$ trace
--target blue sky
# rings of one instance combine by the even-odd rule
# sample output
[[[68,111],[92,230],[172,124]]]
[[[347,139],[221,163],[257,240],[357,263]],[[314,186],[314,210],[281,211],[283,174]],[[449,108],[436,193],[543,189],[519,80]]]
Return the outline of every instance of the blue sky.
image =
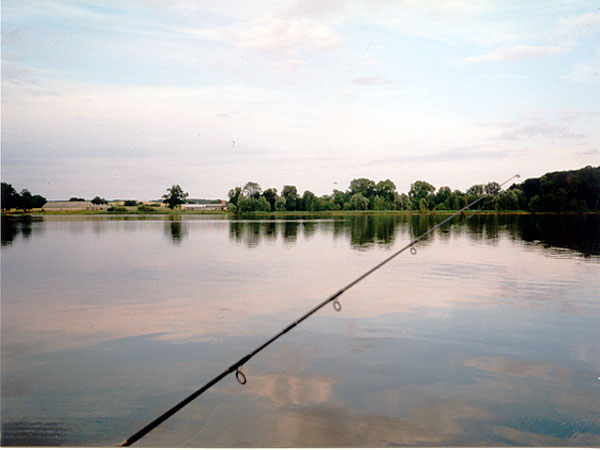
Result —
[[[600,4],[595,1],[358,0],[252,1],[29,1],[2,1],[2,180],[55,200],[73,196],[148,199],[159,198],[171,184],[180,184],[192,197],[225,198],[229,189],[253,180],[265,188],[291,184],[319,195],[346,188],[352,178],[391,179],[403,193],[418,179],[465,190],[473,184],[504,180],[518,172],[524,177],[600,163]]]

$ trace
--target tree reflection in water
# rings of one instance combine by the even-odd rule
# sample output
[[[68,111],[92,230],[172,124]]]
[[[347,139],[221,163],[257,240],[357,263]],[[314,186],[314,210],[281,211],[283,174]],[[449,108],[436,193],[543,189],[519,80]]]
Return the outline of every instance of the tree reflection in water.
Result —
[[[334,238],[346,237],[353,248],[361,250],[374,246],[392,246],[399,240],[413,239],[445,219],[446,215],[422,214],[398,214],[362,215],[334,216],[315,219],[298,219],[294,218],[259,220],[229,220],[229,239],[250,247],[260,246],[262,239],[271,240],[281,239],[292,244],[297,242],[299,231],[307,238],[319,232],[333,234]],[[495,215],[495,214],[458,216],[433,234],[425,237],[419,244],[424,245],[435,239],[448,239],[454,234],[467,233],[474,240],[495,240],[504,235],[512,239],[538,244],[546,248],[563,248],[576,251],[587,257],[600,254],[600,214]],[[30,239],[44,232],[44,216],[2,216],[2,246],[9,246],[16,238]],[[189,233],[189,226],[180,215],[169,215],[165,223],[165,231],[174,245],[181,245]],[[144,220],[143,216],[126,219]],[[75,217],[69,219],[75,222],[83,219]],[[95,232],[100,232],[102,228],[94,228]],[[398,236],[406,233],[406,237]]]
[[[280,236],[285,242],[296,243],[299,231],[307,238],[318,232],[333,234],[334,238],[346,237],[353,248],[360,250],[376,245],[390,247],[400,239],[409,240],[421,235],[445,219],[445,215],[424,214],[404,215],[360,215],[338,216],[308,220],[304,219],[251,221],[235,220],[229,222],[230,239],[251,247],[259,246],[261,238],[276,239]],[[541,244],[545,247],[565,248],[579,252],[584,256],[600,255],[600,216],[595,214],[577,215],[506,215],[484,214],[458,216],[421,241],[419,245],[426,245],[436,239],[448,239],[454,234],[467,233],[474,240],[498,240],[503,234],[512,239]],[[406,233],[406,237],[398,236]]]
[[[7,246],[12,244],[14,240],[21,236],[25,239],[29,239],[34,235],[43,232],[43,217],[26,215],[14,217],[3,215],[1,221],[1,246]]]
[[[189,236],[189,225],[183,221],[180,215],[169,215],[168,220],[165,224],[165,233],[171,238],[171,242],[176,245],[180,245],[185,237]]]

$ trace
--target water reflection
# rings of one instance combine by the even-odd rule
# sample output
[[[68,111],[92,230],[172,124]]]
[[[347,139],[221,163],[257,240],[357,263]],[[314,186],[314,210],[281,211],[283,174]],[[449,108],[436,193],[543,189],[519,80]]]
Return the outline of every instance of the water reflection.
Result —
[[[534,217],[526,216],[521,218],[516,228],[519,238],[528,242],[538,242],[547,247],[555,247],[571,249],[580,252],[585,256],[600,255],[600,214],[587,214],[585,215],[542,215]]]
[[[297,237],[298,223],[297,221],[285,221],[283,225],[283,237],[284,241],[289,242],[295,242]]]
[[[68,443],[73,444],[73,437],[69,430],[60,422],[28,422],[21,421],[17,422],[2,423],[2,445],[31,447],[32,446],[42,446],[46,447],[53,446],[60,446]]]
[[[165,223],[165,234],[170,237],[171,242],[175,245],[180,245],[184,239],[189,235],[189,226],[184,220],[183,222],[180,215],[170,215]]]
[[[285,373],[274,373],[270,374],[253,374],[251,381],[243,394],[256,396],[256,401],[260,402],[264,402],[269,406],[280,408],[282,407],[305,406],[318,403],[322,403],[330,400],[334,386],[342,381],[338,378],[331,378],[320,375]],[[232,393],[237,387],[231,389]]]
[[[4,216],[3,214],[1,221],[1,245],[4,246],[11,245],[15,239],[16,239],[20,236],[26,240],[32,237],[33,234],[41,234],[44,230],[42,226],[38,226],[43,222],[43,218],[34,216],[22,216],[18,217]]]
[[[249,382],[241,388],[231,376],[148,436],[141,444],[149,447],[450,446],[597,445],[600,441],[597,327],[599,317],[597,259],[579,257],[598,254],[597,216],[466,216],[450,222],[423,243],[427,250],[389,265],[344,294],[341,314],[327,307],[244,366]],[[365,215],[275,220],[234,221],[183,216],[154,218],[49,217],[15,222],[3,231],[1,340],[2,445],[114,445],[177,402],[357,275],[381,260],[396,248],[446,217]]]
[[[229,233],[232,240],[250,247],[255,247],[261,244],[263,238],[275,241],[279,235],[286,242],[292,243],[296,242],[299,231],[307,238],[317,233],[332,233],[335,238],[344,236],[348,238],[352,247],[356,249],[367,249],[375,245],[388,247],[394,244],[401,234],[403,239],[415,238],[444,220],[447,216],[431,215],[355,215],[311,220],[285,220],[243,221],[237,220],[229,222]],[[420,245],[425,245],[435,239],[447,240],[453,235],[459,236],[466,231],[471,239],[493,241],[505,234],[514,240],[522,240],[548,247],[563,248],[578,251],[584,256],[600,255],[600,215],[495,215],[476,215],[457,217],[442,226],[436,234],[428,235],[421,241]]]
[[[335,238],[346,237],[353,248],[365,250],[373,246],[391,247],[401,235],[403,239],[415,238],[442,221],[447,216],[431,215],[352,215],[348,216],[336,216],[320,219],[306,219],[232,220],[228,221],[230,239],[251,248],[257,247],[263,242],[271,242],[280,239],[287,243],[296,243],[299,233],[305,238],[309,238],[318,233],[331,233]],[[515,240],[521,240],[549,248],[576,250],[586,257],[600,255],[600,216],[596,214],[574,215],[491,215],[460,216],[441,227],[435,235],[427,235],[419,245],[425,245],[434,239],[449,239],[451,235],[459,236],[466,231],[473,240],[497,240],[503,233]],[[29,239],[37,234],[43,234],[45,218],[40,216],[24,216],[18,217],[2,216],[2,246],[11,245],[16,238]],[[98,236],[107,231],[109,223],[126,219],[130,223],[148,220],[157,220],[157,216],[115,217],[64,218],[72,234],[84,234],[88,228],[86,222],[92,221],[92,232]],[[189,221],[178,214],[159,219],[164,221],[165,233],[174,245],[180,246],[190,234]],[[135,231],[135,226],[127,229]]]

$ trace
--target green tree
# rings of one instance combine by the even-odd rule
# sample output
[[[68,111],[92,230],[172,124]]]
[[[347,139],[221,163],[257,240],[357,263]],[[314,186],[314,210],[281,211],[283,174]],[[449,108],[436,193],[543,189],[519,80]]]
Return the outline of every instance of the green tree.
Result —
[[[186,200],[189,195],[186,191],[185,193],[182,188],[178,185],[173,185],[172,187],[167,189],[167,193],[162,196],[164,203],[166,203],[169,208],[173,209],[178,206],[186,202]]]
[[[327,195],[323,195],[323,196],[316,198],[314,205],[314,210],[317,211],[330,211],[334,209],[335,207],[332,199],[331,196]]]
[[[412,183],[408,195],[413,210],[421,210],[421,200],[426,200],[429,195],[435,193],[435,187],[429,183],[424,181],[419,180]],[[427,202],[424,204],[427,205]]]
[[[519,205],[518,196],[515,190],[506,190],[508,191],[503,191],[499,194],[497,204],[497,209],[502,210],[519,210]]]
[[[284,185],[281,194],[285,199],[286,202],[285,205],[287,211],[295,211],[297,204],[297,199],[298,195],[296,186]]]
[[[410,201],[408,195],[404,193],[400,194],[395,193],[394,198],[393,209],[400,210],[406,210],[410,209]]]
[[[496,182],[489,182],[485,185],[484,190],[484,192],[489,195],[493,195],[498,194],[501,188],[500,184]]]
[[[376,186],[375,181],[367,178],[356,178],[358,179],[353,179],[350,183],[348,194],[348,197],[351,198],[356,194],[360,194],[368,200],[369,207],[371,206],[376,192]]]
[[[254,206],[251,198],[243,196],[241,196],[238,200],[237,206],[238,210],[238,212],[243,213],[250,212],[254,211]]]
[[[385,210],[386,208],[386,199],[378,194],[376,194],[373,201],[373,209],[376,210]]]
[[[263,196],[261,196],[257,199],[252,199],[253,201],[254,210],[257,211],[271,212],[271,206],[267,199]]]
[[[316,198],[315,194],[310,191],[306,190],[303,194],[302,198],[303,208],[304,210],[309,211],[314,211],[315,209],[315,204]]]
[[[9,210],[13,208],[17,208],[19,201],[19,195],[16,190],[11,186],[13,185],[3,182],[1,184],[1,206],[3,210]]]
[[[277,189],[275,188],[267,188],[263,193],[264,198],[268,201],[271,207],[271,210],[274,211],[275,209],[275,205],[277,194]]]
[[[333,209],[338,210],[343,210],[344,208],[344,204],[346,201],[346,197],[345,193],[334,188],[332,196],[333,208]]]
[[[534,195],[530,200],[528,206],[531,212],[538,212],[542,210],[542,202],[539,196],[540,195]]]
[[[387,179],[383,181],[379,181],[375,187],[375,194],[377,195],[385,201],[393,202],[394,198],[394,194],[396,193],[396,186],[391,180]]]
[[[229,202],[237,207],[239,197],[240,197],[242,192],[242,188],[238,186],[233,189],[230,189],[228,194],[229,200]]]
[[[108,202],[106,199],[99,197],[101,196],[95,196],[91,201],[91,203],[98,205],[103,204],[108,204]]]
[[[450,197],[452,192],[450,188],[447,186],[443,186],[439,188],[438,188],[435,199],[436,206],[443,205],[445,209],[449,209],[448,200]]]
[[[80,197],[72,197],[68,200],[71,202],[73,202],[77,201],[77,202],[81,201],[85,201],[85,199]]]
[[[255,182],[250,181],[248,182],[247,182],[242,191],[242,194],[247,197],[251,197],[252,198],[257,199],[261,196],[262,190],[259,184]]]
[[[375,191],[375,183],[373,180],[366,178],[358,178],[354,179],[350,182],[349,191],[351,195],[359,193],[363,195],[364,197],[368,198],[374,195]]]
[[[369,205],[369,201],[368,200],[364,195],[360,193],[355,193],[350,199],[350,205],[351,209],[356,210],[367,210]]]
[[[482,184],[476,184],[467,189],[466,194],[467,196],[476,198],[484,194],[484,185]]]
[[[19,206],[23,211],[27,211],[33,208],[33,204],[32,195],[27,189],[23,189],[20,194],[19,201]]]
[[[274,207],[274,210],[277,211],[284,211],[286,210],[285,206],[286,202],[285,198],[281,196],[276,196]]]
[[[526,210],[527,208],[527,200],[522,190],[518,188],[511,189],[511,191],[515,193],[517,197],[518,201],[518,205],[517,209],[522,210]]]
[[[589,165],[576,172],[573,198],[579,200],[584,200],[587,210],[594,210],[598,211],[600,202],[600,166],[595,168]],[[580,210],[580,206],[576,209]]]
[[[32,208],[41,208],[47,203],[47,199],[44,197],[38,194],[31,196]]]
[[[452,193],[451,209],[456,210],[462,209],[467,204],[466,201],[465,194],[459,190],[454,190]]]

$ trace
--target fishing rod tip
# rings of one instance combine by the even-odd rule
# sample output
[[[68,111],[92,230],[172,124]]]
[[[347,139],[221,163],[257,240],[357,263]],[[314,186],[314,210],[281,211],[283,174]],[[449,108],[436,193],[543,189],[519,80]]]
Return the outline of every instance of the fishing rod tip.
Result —
[[[119,443],[119,447],[125,447],[129,446],[129,444],[128,440],[123,441],[120,445]]]

